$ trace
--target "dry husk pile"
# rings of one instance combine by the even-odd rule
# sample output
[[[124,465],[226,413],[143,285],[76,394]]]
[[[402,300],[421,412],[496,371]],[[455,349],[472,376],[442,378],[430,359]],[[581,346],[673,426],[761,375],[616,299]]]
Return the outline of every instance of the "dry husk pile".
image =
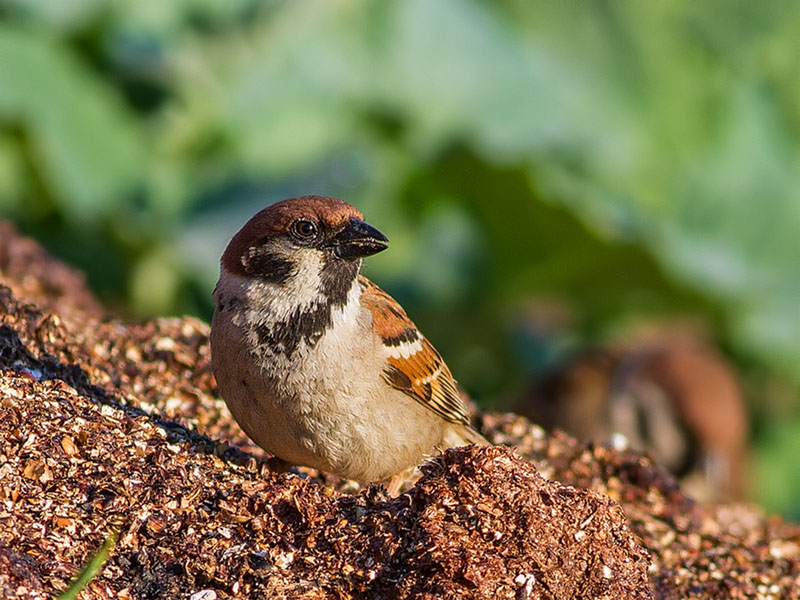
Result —
[[[11,225],[0,223],[0,598],[50,598],[59,592],[114,532],[119,538],[102,571],[84,591],[82,598],[472,598],[635,598],[800,598],[800,529],[744,505],[702,506],[690,500],[666,472],[639,454],[583,444],[564,435],[549,436],[525,419],[509,414],[480,414],[475,423],[497,447],[452,450],[424,467],[422,479],[407,493],[392,499],[378,486],[363,488],[306,470],[279,474],[270,471],[266,455],[248,443],[218,398],[209,366],[206,324],[194,319],[160,319],[138,326],[107,318],[78,275],[17,234]]]

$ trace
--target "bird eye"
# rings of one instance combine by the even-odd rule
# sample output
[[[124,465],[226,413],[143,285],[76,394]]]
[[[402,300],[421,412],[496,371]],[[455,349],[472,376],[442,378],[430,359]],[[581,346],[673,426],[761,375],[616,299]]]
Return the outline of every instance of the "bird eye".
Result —
[[[306,241],[316,238],[318,234],[318,229],[316,224],[314,221],[307,219],[297,219],[292,225],[291,230],[295,237],[301,240]]]

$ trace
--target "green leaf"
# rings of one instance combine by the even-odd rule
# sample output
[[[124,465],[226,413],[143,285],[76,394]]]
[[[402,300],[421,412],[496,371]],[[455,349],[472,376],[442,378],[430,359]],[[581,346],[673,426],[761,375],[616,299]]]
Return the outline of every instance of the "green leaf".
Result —
[[[7,215],[15,210],[19,210],[22,196],[24,173],[18,142],[10,136],[0,134],[0,215]]]
[[[98,12],[110,4],[109,0],[61,0],[54,2],[47,0],[5,0],[10,8],[23,13],[39,22],[55,29],[62,29],[66,30],[75,28],[84,24]]]
[[[105,541],[100,549],[89,561],[73,581],[68,589],[59,595],[59,600],[75,600],[79,595],[102,569],[106,561],[116,542],[118,533],[114,532]]]
[[[125,108],[107,85],[98,80],[62,43],[41,31],[17,29],[3,24],[0,28],[0,119],[20,124],[32,147],[32,160],[41,177],[67,216],[81,221],[114,211],[114,207],[142,176],[145,156],[142,139]]]

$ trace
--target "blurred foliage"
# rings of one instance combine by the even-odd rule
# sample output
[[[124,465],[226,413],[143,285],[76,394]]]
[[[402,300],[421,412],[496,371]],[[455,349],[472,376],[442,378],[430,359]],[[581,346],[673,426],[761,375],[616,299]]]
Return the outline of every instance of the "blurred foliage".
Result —
[[[743,369],[754,392],[755,430],[774,469],[795,459],[792,435],[766,435],[775,420],[797,419],[797,387],[800,383],[800,73],[800,5],[784,1],[616,2],[313,0],[191,0],[120,2],[96,0],[0,0],[0,211],[60,256],[85,270],[99,295],[123,311],[144,315],[189,311],[207,318],[218,257],[228,237],[256,210],[283,197],[311,193],[337,195],[354,203],[393,240],[391,250],[368,261],[367,272],[400,299],[447,358],[466,388],[484,402],[501,402],[513,395],[528,375],[553,359],[546,348],[601,338],[633,318],[700,317]],[[526,331],[525,306],[542,300],[568,307],[568,332]],[[778,401],[758,402],[759,392],[774,379],[791,382]],[[785,511],[800,497],[797,485],[764,500]]]

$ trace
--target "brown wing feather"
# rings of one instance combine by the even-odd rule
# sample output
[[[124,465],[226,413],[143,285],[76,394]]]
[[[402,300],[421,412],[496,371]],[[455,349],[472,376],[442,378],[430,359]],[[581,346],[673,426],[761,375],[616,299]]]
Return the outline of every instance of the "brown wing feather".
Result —
[[[376,331],[387,347],[419,342],[420,349],[406,357],[389,356],[388,361],[389,365],[383,374],[387,382],[398,390],[402,391],[450,422],[469,425],[454,378],[442,358],[429,341],[421,335],[414,324],[399,305],[385,292],[364,277],[359,277],[363,292],[360,301],[372,314]]]

